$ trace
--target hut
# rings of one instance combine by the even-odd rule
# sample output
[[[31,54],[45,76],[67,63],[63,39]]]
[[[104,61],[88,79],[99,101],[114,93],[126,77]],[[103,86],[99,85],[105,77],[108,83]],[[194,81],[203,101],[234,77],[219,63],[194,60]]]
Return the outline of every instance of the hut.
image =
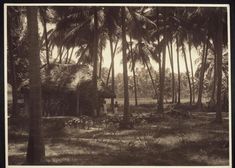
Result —
[[[67,64],[51,64],[49,69],[45,68],[41,69],[42,98],[43,116],[67,115],[72,116],[85,115],[92,116],[92,107],[93,103],[92,98],[92,67],[87,65]],[[104,82],[98,78],[97,81],[98,97],[100,106],[105,98],[114,98],[115,94],[109,88],[105,86]],[[26,80],[21,87],[21,92],[24,94],[25,110],[27,112],[29,108],[29,80]]]

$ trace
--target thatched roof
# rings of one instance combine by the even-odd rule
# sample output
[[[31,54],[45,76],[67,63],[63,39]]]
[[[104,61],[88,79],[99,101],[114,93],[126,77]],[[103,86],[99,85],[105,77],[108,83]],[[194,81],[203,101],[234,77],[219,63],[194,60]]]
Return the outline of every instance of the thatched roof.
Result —
[[[91,90],[92,86],[92,67],[91,67],[87,65],[67,64],[51,64],[50,66],[50,70],[46,69],[48,68],[43,68],[41,71],[41,77],[42,87],[43,91],[50,92],[60,92],[64,93],[69,92],[76,92],[81,86],[83,90],[85,84],[85,88]],[[97,82],[98,92],[101,97],[107,97],[105,98],[115,97],[114,93],[107,87],[105,86],[104,82],[100,79],[98,77]],[[21,88],[28,90],[29,88],[29,80],[27,80],[23,83]]]

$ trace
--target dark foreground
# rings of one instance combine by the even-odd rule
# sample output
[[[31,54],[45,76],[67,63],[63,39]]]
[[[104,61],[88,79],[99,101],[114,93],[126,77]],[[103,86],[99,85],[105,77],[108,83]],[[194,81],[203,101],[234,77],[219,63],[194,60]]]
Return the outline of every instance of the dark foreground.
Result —
[[[80,118],[70,117],[51,117],[43,118],[43,127],[46,155],[46,160],[48,165],[229,165],[229,146],[228,113],[223,113],[223,124],[219,125],[212,122],[215,117],[215,112],[193,112],[188,116],[181,116],[166,114],[164,117],[154,113],[154,106],[140,106],[133,110],[133,118],[134,128],[129,130],[118,130],[118,124],[121,114],[104,116],[93,120],[85,117]],[[27,120],[24,116],[16,120],[9,119],[9,143],[8,147],[9,159],[9,165],[19,165],[24,163],[26,155],[28,134],[27,127]]]

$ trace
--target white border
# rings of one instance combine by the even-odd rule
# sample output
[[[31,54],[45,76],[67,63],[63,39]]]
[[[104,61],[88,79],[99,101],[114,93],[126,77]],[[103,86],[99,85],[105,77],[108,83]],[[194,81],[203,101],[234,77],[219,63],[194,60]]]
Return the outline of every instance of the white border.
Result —
[[[227,9],[227,17],[228,39],[228,59],[229,87],[229,165],[227,166],[203,166],[203,167],[224,168],[228,168],[232,167],[232,123],[231,122],[232,118],[231,119],[232,115],[231,116],[232,111],[231,104],[232,104],[231,89],[231,54],[231,50],[230,21],[230,5],[228,4],[175,4],[177,3],[169,4],[157,4],[145,3],[137,4],[139,3],[134,4],[108,3],[101,4],[89,3],[82,4],[76,3],[64,3],[66,4],[60,3],[44,3],[46,4],[38,3],[4,3],[4,59],[4,82],[5,80],[4,85],[5,93],[4,91],[5,101],[5,145],[5,157],[6,155],[5,161],[6,167],[11,168],[20,168],[24,167],[29,168],[34,166],[30,165],[18,165],[16,166],[12,165],[8,165],[8,128],[8,117],[7,113],[8,107],[7,96],[8,98],[7,89],[7,54],[7,19],[7,6],[145,6],[168,7],[226,7]],[[146,167],[150,168],[163,167],[170,167],[174,168],[187,167],[201,168],[202,166],[76,166],[72,165],[62,166],[54,166],[53,164],[53,167],[64,168],[71,167],[88,168],[95,167],[99,168],[106,167],[112,167],[133,168],[137,168]],[[52,166],[36,166],[34,167],[43,168],[47,168]]]

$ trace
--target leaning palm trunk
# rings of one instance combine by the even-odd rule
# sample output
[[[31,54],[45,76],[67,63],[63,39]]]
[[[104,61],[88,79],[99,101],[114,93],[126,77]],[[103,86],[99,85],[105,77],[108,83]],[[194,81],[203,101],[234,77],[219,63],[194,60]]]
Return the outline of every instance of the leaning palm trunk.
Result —
[[[27,7],[27,18],[28,22],[29,40],[29,46],[30,44],[29,51],[30,55],[29,60],[30,65],[29,68],[29,76],[30,96],[29,94],[30,100],[30,126],[27,152],[27,156],[26,160],[27,164],[41,164],[44,160],[45,155],[45,151],[41,126],[41,117],[42,113],[41,100],[41,91],[40,68],[39,45],[38,37],[38,33],[37,12],[37,7]]]
[[[182,49],[185,62],[186,71],[187,75],[189,88],[190,92],[190,106],[192,103],[192,92],[191,83],[190,76],[188,68],[187,60],[184,46],[183,42],[181,42]]]
[[[189,42],[189,47],[188,45],[189,49],[189,53],[190,59],[191,68],[192,82],[192,89],[193,103],[195,103],[195,91],[194,78],[194,74],[192,62],[191,48],[191,42]]]
[[[170,64],[171,64],[172,76],[172,103],[174,103],[175,95],[175,87],[174,72],[173,60],[172,47],[172,41],[171,44],[170,42],[171,46],[170,48],[169,44],[167,44],[169,56]]]
[[[178,73],[178,99],[177,103],[181,104],[180,103],[180,97],[181,93],[180,95],[181,89],[181,79],[180,70],[179,55],[179,44],[178,37],[176,37],[177,52],[177,59]]]
[[[208,46],[208,40],[206,37],[206,39],[203,46],[203,53],[202,57],[201,70],[199,82],[199,88],[198,99],[197,104],[201,109],[202,105],[202,101],[203,85],[204,77],[206,62],[207,58]]]
[[[144,63],[146,66],[150,77],[153,89],[154,89],[155,95],[157,95],[156,85],[155,85],[153,77],[150,69],[147,61],[144,59]]]
[[[124,128],[128,127],[129,120],[130,116],[129,111],[129,101],[128,84],[128,79],[127,64],[126,45],[126,24],[125,20],[126,16],[125,7],[122,7],[121,10],[122,15],[121,19],[122,23],[122,44],[123,62],[123,71],[124,89],[124,107],[123,124],[124,124],[123,126]]]

